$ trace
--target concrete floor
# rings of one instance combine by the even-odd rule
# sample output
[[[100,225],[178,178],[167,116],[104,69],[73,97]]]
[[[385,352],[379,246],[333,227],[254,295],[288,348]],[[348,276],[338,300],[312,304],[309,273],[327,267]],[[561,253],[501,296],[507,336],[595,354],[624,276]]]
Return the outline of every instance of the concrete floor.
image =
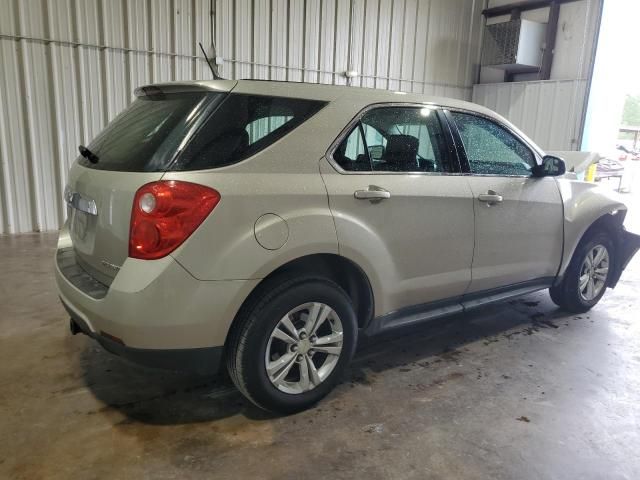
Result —
[[[87,338],[68,334],[67,317],[57,300],[51,273],[56,234],[0,237],[0,478],[50,479],[65,478],[291,478],[377,478],[640,479],[640,298],[640,256],[634,260],[617,289],[608,293],[600,304],[587,315],[568,315],[556,309],[545,292],[382,338],[363,344],[345,382],[314,410],[277,419],[248,404],[227,381],[186,376],[141,368],[109,355]]]

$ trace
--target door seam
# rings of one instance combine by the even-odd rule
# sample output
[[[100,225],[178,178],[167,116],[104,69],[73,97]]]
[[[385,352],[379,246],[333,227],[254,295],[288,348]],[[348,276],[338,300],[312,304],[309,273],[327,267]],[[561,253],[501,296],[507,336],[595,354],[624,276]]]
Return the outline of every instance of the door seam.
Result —
[[[328,163],[329,163],[325,156],[322,156],[318,162],[318,173],[325,189],[327,205],[327,207],[330,213],[334,228],[336,243],[338,251],[338,255],[342,256],[340,241],[338,235],[336,222],[334,213],[331,207],[331,205],[328,188],[324,179],[321,169],[321,164],[324,159]]]
[[[477,227],[476,205],[474,193],[469,178],[465,178],[470,194],[470,200],[472,204],[473,218],[473,234],[472,251],[472,255],[470,269],[470,279],[468,284],[463,294],[463,296],[468,294],[470,288],[473,283],[473,267],[476,253]]]

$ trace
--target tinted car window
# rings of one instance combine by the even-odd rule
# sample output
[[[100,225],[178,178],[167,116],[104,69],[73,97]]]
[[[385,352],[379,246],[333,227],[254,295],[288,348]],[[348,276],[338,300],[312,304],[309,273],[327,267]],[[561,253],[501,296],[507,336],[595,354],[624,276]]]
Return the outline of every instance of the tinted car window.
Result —
[[[371,110],[365,113],[362,118],[362,122],[366,136],[367,147],[371,153],[372,161],[372,167],[374,171],[406,172],[452,172],[450,159],[442,127],[435,111],[429,108],[399,107],[383,107]],[[374,145],[369,144],[373,141]]]
[[[487,119],[473,115],[454,112],[452,114],[463,142],[471,172],[477,174],[500,175],[530,175],[532,167],[536,165],[536,160],[532,151],[512,134],[502,127]]]
[[[248,124],[245,128],[249,136],[249,144],[252,144],[256,142],[293,119],[293,115],[278,115],[276,114],[260,118]]]
[[[369,125],[363,125],[363,129],[368,152],[369,152],[372,161],[378,161],[381,159],[387,144],[387,140],[382,133],[373,127]]]
[[[110,123],[88,146],[89,150],[98,156],[96,164],[83,157],[79,157],[78,162],[83,166],[94,169],[120,171],[163,171],[169,166],[179,145],[188,133],[189,128],[196,120],[199,112],[203,111],[206,106],[223,98],[224,94],[199,92],[146,95],[139,97]]]
[[[362,128],[359,123],[341,143],[333,154],[334,159],[344,170],[351,171],[371,171],[371,165],[367,152],[362,134]]]
[[[281,138],[321,109],[327,103],[313,100],[278,97],[230,94],[210,116],[186,148],[180,155],[172,170],[191,170],[215,168],[232,164],[252,156]]]

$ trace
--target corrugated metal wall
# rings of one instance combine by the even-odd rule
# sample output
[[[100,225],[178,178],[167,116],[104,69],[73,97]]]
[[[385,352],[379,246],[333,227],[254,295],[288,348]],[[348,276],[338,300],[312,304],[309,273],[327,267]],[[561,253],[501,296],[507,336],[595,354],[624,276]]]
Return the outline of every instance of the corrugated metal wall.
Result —
[[[551,80],[547,81],[488,84],[475,85],[473,89],[473,101],[483,105],[501,114],[522,130],[543,149],[553,151],[579,150],[578,143],[582,127],[582,120],[587,84],[587,80]]]
[[[344,70],[361,72],[352,85],[413,91],[470,99],[482,23],[480,0],[0,0],[0,234],[58,229],[63,219],[62,195],[69,166],[76,156],[77,144],[89,142],[131,99],[131,91],[137,86],[153,82],[210,77],[205,61],[199,59],[198,40],[207,46],[213,38],[224,61],[220,72],[227,78],[263,78],[345,84]]]
[[[497,111],[515,124],[525,132],[545,150],[580,150],[579,142],[583,126],[583,116],[595,41],[599,27],[600,12],[602,0],[583,0],[565,4],[560,7],[560,16],[550,80],[509,83],[491,83],[474,86],[473,101]],[[523,13],[523,18],[528,18],[535,21],[546,22],[548,17],[548,8]],[[491,0],[489,5],[494,6],[509,3],[510,0]],[[491,21],[507,21],[509,16],[491,19]]]

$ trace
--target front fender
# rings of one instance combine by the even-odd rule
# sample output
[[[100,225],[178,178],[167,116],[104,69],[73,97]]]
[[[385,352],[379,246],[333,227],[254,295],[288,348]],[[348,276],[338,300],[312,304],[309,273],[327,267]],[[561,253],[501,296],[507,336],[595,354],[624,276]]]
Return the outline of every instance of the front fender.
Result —
[[[621,198],[614,192],[606,190],[596,184],[566,179],[559,179],[558,183],[562,197],[564,209],[564,238],[562,262],[559,271],[559,280],[563,276],[579,243],[590,228],[602,221],[608,230],[613,229],[612,233],[618,250],[622,252],[619,256],[627,263],[639,247],[634,248],[636,236],[627,232],[622,228],[627,209]]]

